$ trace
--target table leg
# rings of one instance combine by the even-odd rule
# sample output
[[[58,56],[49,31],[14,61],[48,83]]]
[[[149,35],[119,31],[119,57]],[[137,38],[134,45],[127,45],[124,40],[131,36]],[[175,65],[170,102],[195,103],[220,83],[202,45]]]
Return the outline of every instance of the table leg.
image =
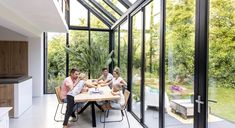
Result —
[[[96,127],[96,120],[95,109],[95,105],[94,107],[95,103],[96,102],[91,102],[91,106],[92,120],[92,126],[95,127]]]
[[[94,103],[97,107],[98,108],[103,112],[104,111],[101,107],[101,106],[96,103],[98,102],[94,102]]]
[[[82,108],[79,112],[80,115],[91,103],[89,102],[83,107]]]

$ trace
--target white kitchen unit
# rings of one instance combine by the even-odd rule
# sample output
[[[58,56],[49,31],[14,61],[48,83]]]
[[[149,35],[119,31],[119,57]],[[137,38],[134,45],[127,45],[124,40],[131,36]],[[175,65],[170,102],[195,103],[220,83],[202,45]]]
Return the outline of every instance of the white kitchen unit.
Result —
[[[14,117],[17,118],[30,107],[32,106],[32,79],[27,79],[29,80],[26,80],[22,82],[15,84],[14,85]]]
[[[12,107],[12,109],[9,114],[10,117],[18,118],[19,117],[28,109],[32,106],[32,77],[24,76],[26,77],[15,77],[17,78],[9,77],[7,79],[7,77],[0,79],[0,107]]]
[[[0,128],[9,128],[9,113],[8,115],[9,111],[13,108],[11,107],[0,107]]]

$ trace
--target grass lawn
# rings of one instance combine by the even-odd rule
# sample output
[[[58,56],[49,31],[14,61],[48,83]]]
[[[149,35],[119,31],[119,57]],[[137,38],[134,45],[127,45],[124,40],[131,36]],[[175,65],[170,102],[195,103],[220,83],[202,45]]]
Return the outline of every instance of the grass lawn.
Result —
[[[209,90],[209,94],[208,99],[212,100],[216,100],[218,102],[216,103],[209,103],[209,106],[211,106],[211,113],[223,118],[227,120],[235,122],[235,89],[219,87],[220,88],[214,87],[210,87]]]

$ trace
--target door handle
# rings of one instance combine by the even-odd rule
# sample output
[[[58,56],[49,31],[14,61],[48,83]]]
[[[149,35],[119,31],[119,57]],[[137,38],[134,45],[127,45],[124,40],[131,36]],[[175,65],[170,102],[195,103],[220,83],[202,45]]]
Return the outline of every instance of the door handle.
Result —
[[[200,113],[200,108],[201,104],[205,104],[203,103],[205,102],[201,101],[201,97],[202,96],[198,95],[198,99],[194,101],[198,104],[198,113]]]

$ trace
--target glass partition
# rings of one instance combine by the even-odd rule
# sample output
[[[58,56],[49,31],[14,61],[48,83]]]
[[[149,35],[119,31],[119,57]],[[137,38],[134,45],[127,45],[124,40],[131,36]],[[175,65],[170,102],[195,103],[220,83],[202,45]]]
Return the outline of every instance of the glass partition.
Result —
[[[141,48],[142,42],[142,27],[143,25],[141,21],[142,17],[142,12],[139,12],[133,16],[132,19],[133,23],[132,30],[132,65],[133,63],[132,70],[132,91],[131,89],[132,95],[132,110],[140,119],[140,104],[141,104],[140,100],[141,78],[141,57],[142,51],[141,53],[142,46]]]
[[[66,34],[64,33],[48,33],[48,49],[47,54],[48,52],[47,69],[47,75],[48,81],[47,79],[46,93],[54,93],[54,88],[61,85],[63,81],[66,76],[66,53],[64,49],[64,48],[66,45]]]
[[[78,57],[76,54],[79,54],[85,47],[88,47],[88,31],[76,30],[70,30],[69,33],[69,41],[70,49],[75,53],[77,53],[75,54],[69,54],[69,69],[71,69],[75,67],[82,71],[85,71],[86,69],[83,65],[83,64]]]
[[[234,75],[235,71],[235,42],[234,38],[235,32],[235,11],[234,0],[210,0],[209,27],[209,69],[208,74],[209,72],[208,82],[209,86],[208,105],[208,120],[209,128],[228,127],[235,127],[235,97],[235,79]]]
[[[126,80],[127,82],[127,61],[128,61],[127,59],[128,55],[127,57],[128,53],[128,23],[127,21],[125,22],[124,23],[120,25],[120,66],[122,78]]]
[[[87,26],[88,24],[88,10],[83,6],[76,0],[70,0],[70,26]]]
[[[91,54],[93,58],[93,63],[91,63],[92,67],[95,67],[90,70],[91,76],[93,78],[97,78],[101,75],[102,69],[102,68],[107,67],[109,66],[107,65],[106,64],[109,53],[109,32],[93,31],[91,31],[91,38],[90,47],[92,50],[91,52],[94,54]]]
[[[145,7],[146,14],[145,27],[145,72],[145,80],[144,84],[145,90],[145,112],[144,110],[145,118],[145,124],[150,128],[155,128],[159,126],[159,56],[160,50],[159,52],[160,44],[160,0],[155,0]]]
[[[194,106],[193,102],[194,90],[194,58],[195,48],[194,43],[195,45],[195,0],[175,0],[173,1],[167,1],[166,4],[166,48],[165,59],[166,63],[165,68],[165,91],[166,89],[165,98],[165,111],[166,109],[165,118],[165,126],[170,127],[175,126],[173,127],[188,128],[193,128]]]
[[[90,27],[93,28],[106,28],[107,30],[108,26],[104,24],[101,20],[91,13],[90,14]]]

